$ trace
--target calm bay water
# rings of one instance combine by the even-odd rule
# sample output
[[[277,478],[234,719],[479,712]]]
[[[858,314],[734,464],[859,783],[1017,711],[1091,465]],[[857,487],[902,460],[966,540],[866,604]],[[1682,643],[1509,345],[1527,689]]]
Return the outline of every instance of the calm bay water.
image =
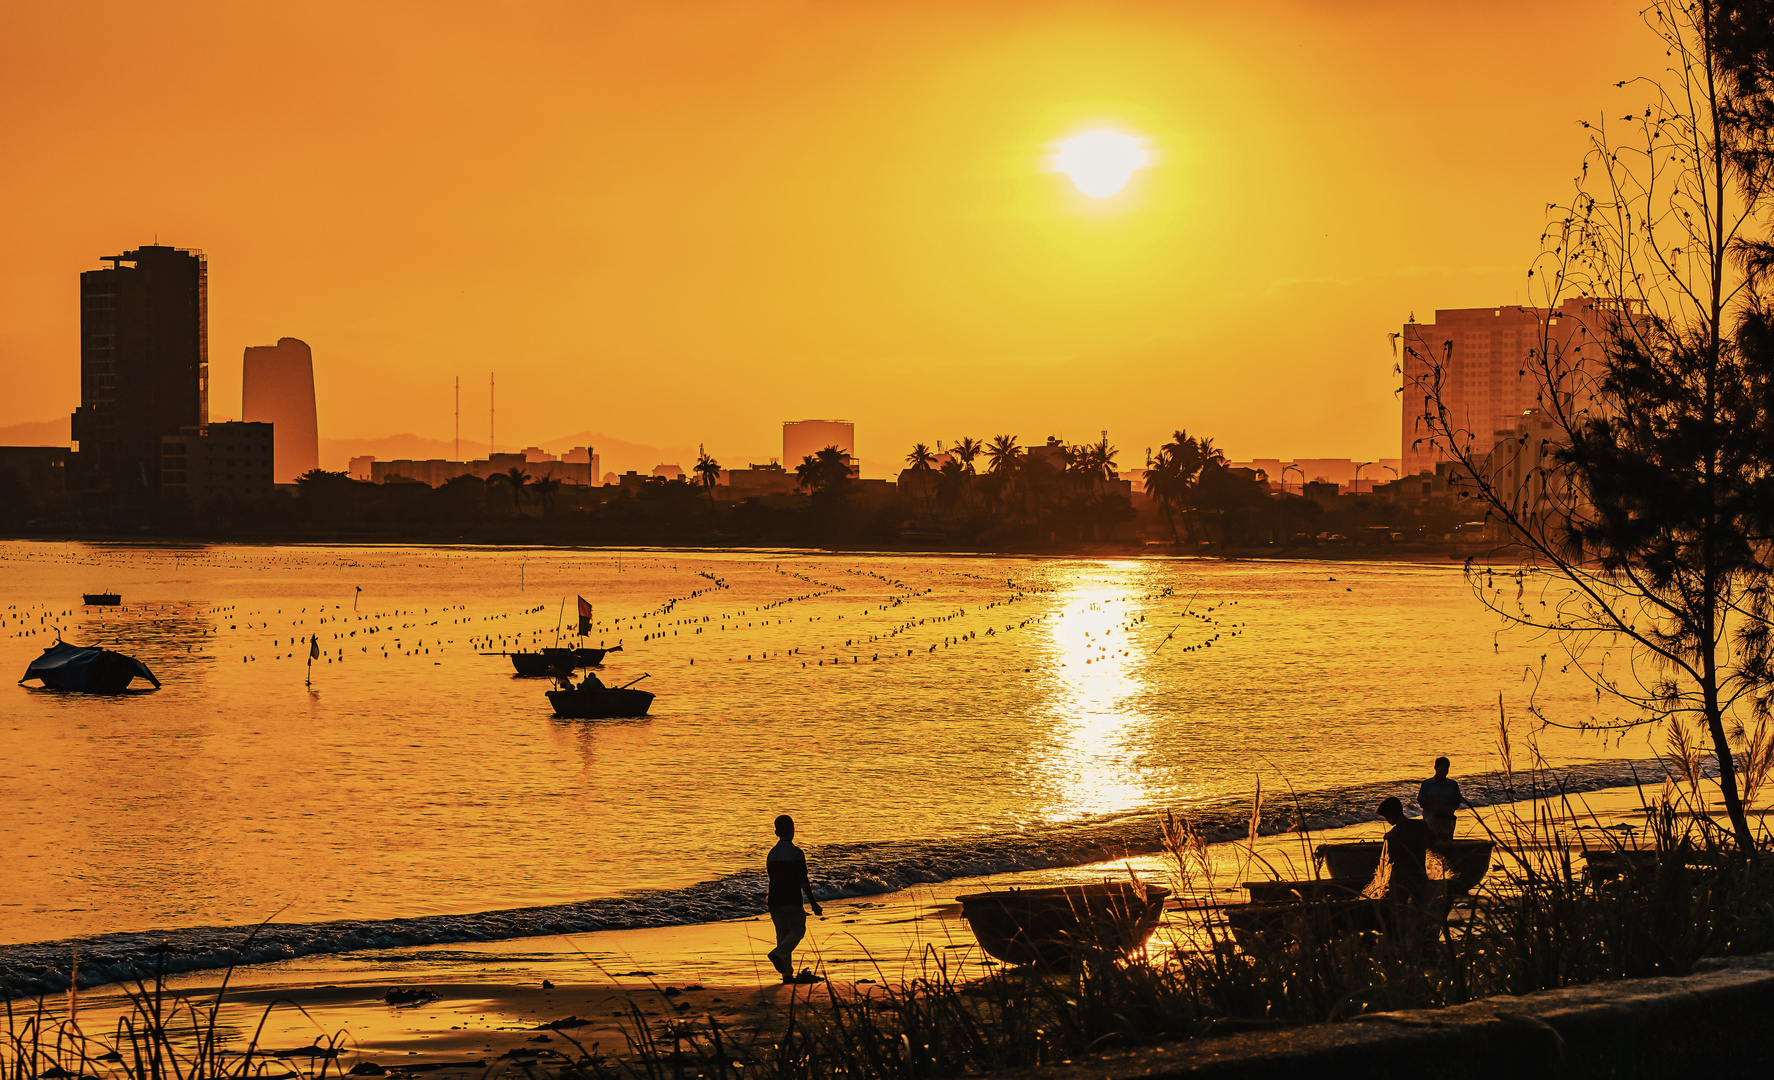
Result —
[[[1409,565],[728,553],[214,546],[189,548],[0,542],[0,668],[17,674],[56,636],[136,654],[163,680],[162,691],[105,699],[8,687],[0,722],[0,840],[9,880],[0,898],[0,944],[159,927],[460,913],[678,888],[757,868],[776,813],[794,813],[816,860],[819,844],[989,840],[1015,830],[1161,806],[1182,807],[1285,784],[1307,789],[1424,775],[1437,753],[1453,757],[1457,774],[1495,769],[1498,697],[1519,717],[1543,645],[1495,632],[1454,567]],[[553,641],[563,597],[570,625],[575,593],[596,603],[595,641],[624,644],[601,675],[612,686],[644,674],[658,701],[642,721],[554,720],[540,680],[514,678],[506,659],[478,652]],[[1555,764],[1648,753],[1549,730],[1539,748]],[[1586,684],[1541,685],[1540,704],[1573,720],[1590,715]],[[118,590],[124,609],[81,609],[80,592]],[[325,656],[304,688],[308,635],[318,633]]]

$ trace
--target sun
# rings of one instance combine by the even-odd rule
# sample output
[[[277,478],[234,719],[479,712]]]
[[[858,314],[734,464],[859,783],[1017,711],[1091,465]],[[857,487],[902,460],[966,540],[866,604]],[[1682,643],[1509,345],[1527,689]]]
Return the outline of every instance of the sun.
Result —
[[[1080,192],[1092,198],[1107,198],[1118,193],[1129,183],[1135,172],[1151,164],[1151,156],[1142,137],[1111,130],[1090,130],[1061,141],[1051,160],[1052,169],[1067,175]]]

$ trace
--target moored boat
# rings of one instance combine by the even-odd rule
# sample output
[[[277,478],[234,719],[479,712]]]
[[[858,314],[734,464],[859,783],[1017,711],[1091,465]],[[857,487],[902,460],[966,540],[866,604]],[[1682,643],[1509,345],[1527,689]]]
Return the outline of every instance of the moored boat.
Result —
[[[507,653],[517,674],[521,676],[542,676],[564,671],[577,670],[600,666],[608,652],[622,651],[622,645],[605,648],[564,648],[556,647],[544,648],[535,652],[515,652]]]
[[[1435,861],[1440,863],[1451,892],[1466,893],[1477,887],[1490,867],[1494,846],[1491,840],[1453,840],[1434,844],[1428,849]],[[1315,852],[1330,879],[1352,879],[1371,880],[1378,867],[1384,841],[1365,841],[1330,843],[1319,846]]]
[[[1130,881],[1114,881],[1105,883],[977,893],[958,897],[964,915],[986,953],[1006,963],[1064,967],[1079,952],[1101,951],[1120,956],[1142,946],[1157,927],[1169,889]]]
[[[1262,946],[1272,947],[1294,941],[1319,943],[1350,934],[1392,932],[1401,919],[1409,923],[1414,917],[1434,922],[1445,921],[1451,908],[1451,898],[1438,889],[1423,905],[1398,904],[1361,896],[1338,898],[1328,896],[1291,902],[1257,902],[1226,905],[1218,909],[1238,944],[1246,948]]]
[[[136,677],[144,678],[157,690],[161,684],[145,664],[133,657],[110,650],[77,646],[58,640],[31,662],[19,684],[37,678],[45,688],[92,694],[117,694],[125,691]]]
[[[87,606],[116,606],[121,604],[120,594],[109,592],[83,594],[83,604]]]
[[[1249,881],[1242,883],[1254,903],[1281,903],[1324,898],[1349,898],[1360,894],[1371,879],[1371,878],[1328,878],[1298,881],[1275,880],[1263,881]]]

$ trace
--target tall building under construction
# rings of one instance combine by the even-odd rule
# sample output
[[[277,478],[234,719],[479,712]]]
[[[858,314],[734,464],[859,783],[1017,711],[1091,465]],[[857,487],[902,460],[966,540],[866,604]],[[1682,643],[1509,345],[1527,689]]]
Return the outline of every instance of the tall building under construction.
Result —
[[[71,435],[78,445],[77,464],[69,485],[79,492],[117,502],[138,502],[160,492],[161,437],[208,423],[207,265],[201,252],[152,244],[102,259],[112,266],[81,273],[81,404],[72,416]]]
[[[275,345],[246,347],[243,360],[242,419],[246,422],[267,422],[274,425],[274,482],[292,484],[304,473],[319,468],[317,417],[311,348],[301,340],[283,336]]]

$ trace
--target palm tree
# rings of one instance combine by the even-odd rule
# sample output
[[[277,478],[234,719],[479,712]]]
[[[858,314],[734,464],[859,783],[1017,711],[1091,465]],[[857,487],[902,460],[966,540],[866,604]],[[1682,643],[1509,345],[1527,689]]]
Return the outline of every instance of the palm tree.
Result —
[[[1175,446],[1168,444],[1160,447],[1155,457],[1148,460],[1144,481],[1144,488],[1147,494],[1162,510],[1173,532],[1173,543],[1181,543],[1176,524],[1175,513],[1182,500],[1185,490],[1185,480],[1181,473],[1181,462]]]
[[[819,467],[822,491],[835,492],[845,490],[855,471],[850,454],[834,445],[829,445],[815,453],[814,458]]]
[[[985,446],[978,440],[971,437],[965,437],[955,443],[951,451],[953,457],[961,463],[969,475],[975,475],[975,460],[985,452]]]
[[[937,496],[947,511],[951,511],[966,498],[970,474],[960,460],[951,457],[938,472],[937,485]]]
[[[1101,475],[1102,480],[1106,481],[1114,479],[1118,450],[1110,445],[1105,435],[1098,443],[1092,445],[1088,451],[1091,464]]]
[[[530,487],[533,497],[541,503],[545,518],[552,514],[555,499],[562,484],[561,480],[549,474],[534,480]]]
[[[797,485],[813,494],[824,496],[828,499],[840,499],[846,492],[852,477],[851,455],[835,446],[828,446],[815,454],[806,456],[796,468]]]
[[[933,495],[928,474],[933,467],[935,456],[927,445],[921,442],[915,444],[906,457],[907,464],[917,473],[917,480],[925,502],[927,515],[933,512]]]
[[[1000,435],[993,438],[984,451],[989,461],[988,471],[994,474],[1009,475],[1015,472],[1021,460],[1022,448],[1018,446],[1016,437],[1012,435]]]
[[[1174,514],[1184,512],[1185,527],[1189,525],[1195,487],[1203,468],[1209,465],[1225,466],[1224,453],[1213,446],[1211,438],[1194,438],[1182,430],[1176,430],[1171,441],[1160,448],[1158,455],[1147,475],[1146,488],[1159,502],[1172,526],[1174,540],[1178,540]]]
[[[529,474],[519,467],[513,466],[506,473],[502,474],[503,478],[510,486],[514,501],[514,507],[521,515],[521,508],[524,485],[528,483],[530,479]]]
[[[712,504],[714,500],[713,489],[721,471],[719,463],[709,455],[699,445],[699,456],[693,470],[705,488]]]

